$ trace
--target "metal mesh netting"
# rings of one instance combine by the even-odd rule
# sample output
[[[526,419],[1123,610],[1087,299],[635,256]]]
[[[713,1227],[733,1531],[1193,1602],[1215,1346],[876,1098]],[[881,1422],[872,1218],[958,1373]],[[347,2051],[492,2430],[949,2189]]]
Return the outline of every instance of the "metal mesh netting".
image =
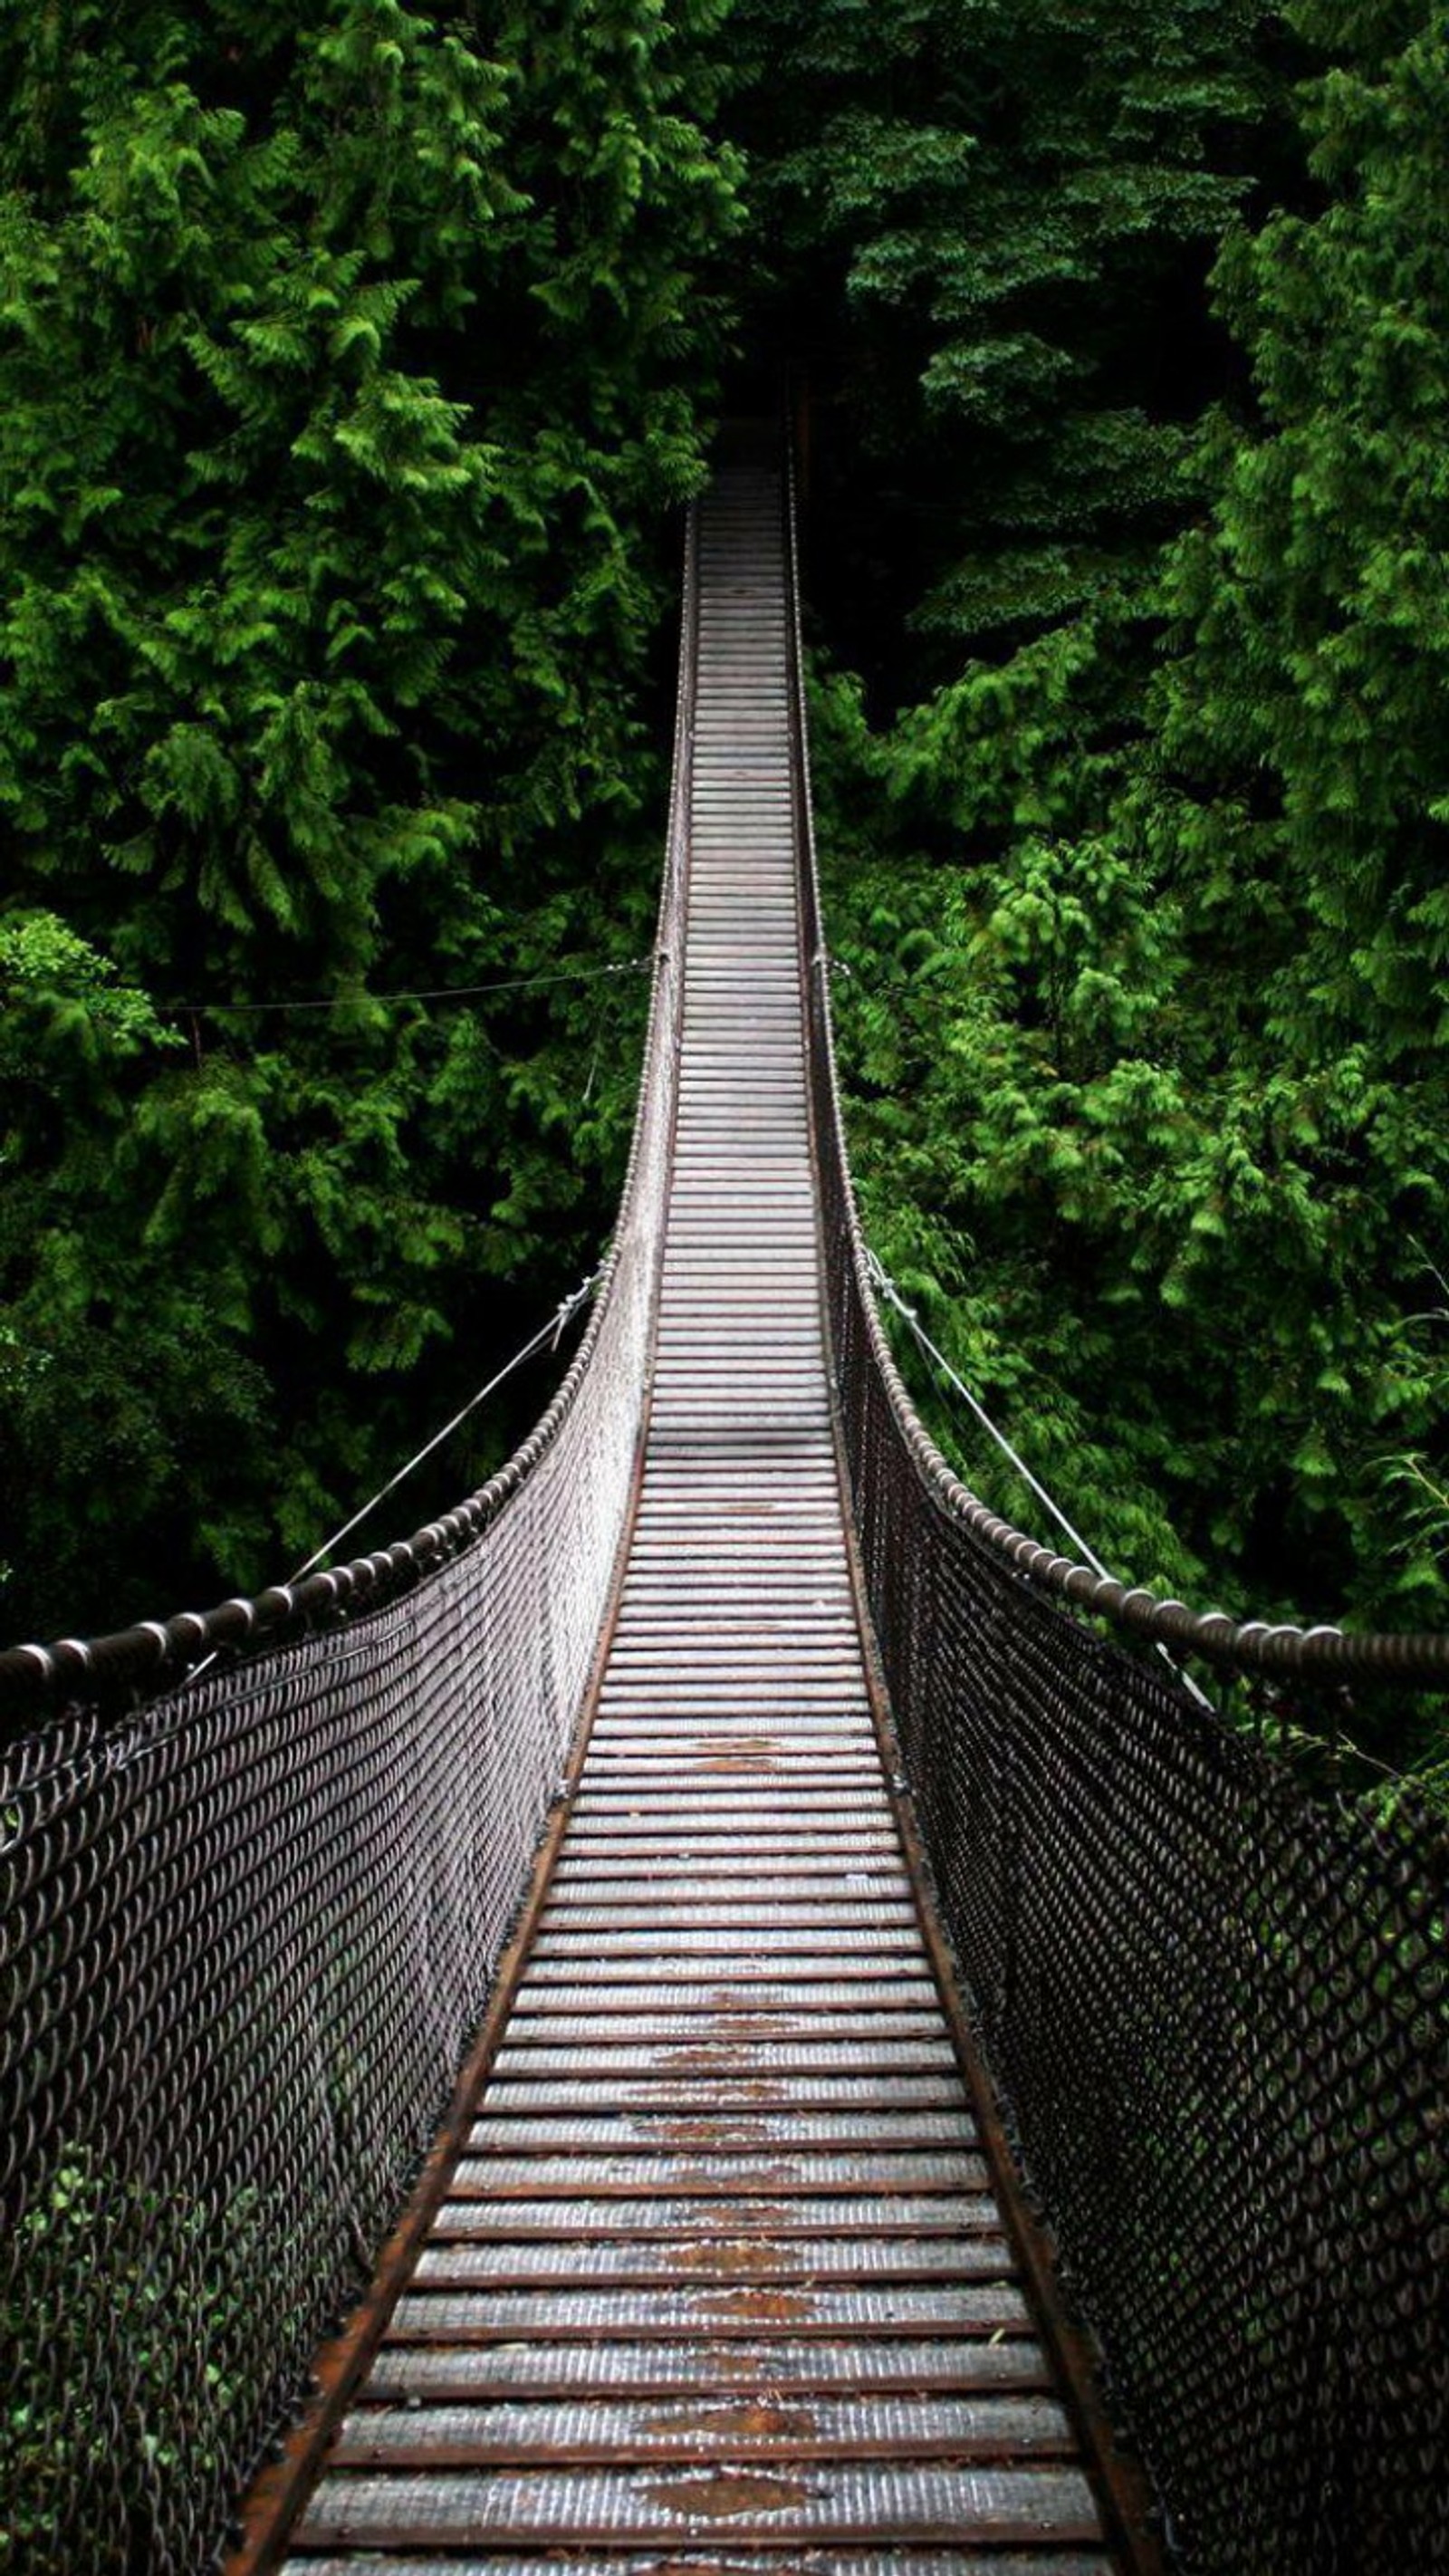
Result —
[[[1167,1675],[1094,1638],[1013,1576],[925,1487],[875,1373],[847,1329],[842,1342],[868,1583],[910,1778],[946,1918],[1035,2190],[1051,2218],[1076,2296],[1101,2336],[1115,2385],[1163,2491],[1188,2564],[1243,2576],[1449,2565],[1442,2492],[1449,2431],[1443,2292],[1449,2230],[1444,2149],[1449,2080],[1443,1834],[1407,1801],[1388,1826],[1310,1798],[1280,1766],[1176,1691]]]
[[[1449,2568],[1444,2486],[1449,2460],[1449,1989],[1444,1825],[1406,1794],[1387,1822],[1336,1798],[1315,1799],[1266,1752],[1195,1702],[1159,1663],[1107,1642],[1039,1589],[1050,1552],[1006,1539],[934,1451],[899,1384],[871,1297],[842,1138],[815,887],[807,849],[807,945],[812,956],[811,1053],[834,1358],[868,1592],[903,1751],[948,1930],[1033,2191],[1054,2230],[1068,2287],[1102,2343],[1117,2408],[1145,2450],[1186,2565],[1208,2576],[1365,2576]],[[800,830],[810,833],[801,731]]]
[[[33,2576],[188,2576],[213,2561],[235,2493],[299,2390],[322,2332],[367,2279],[477,2027],[579,1711],[601,1630],[634,1469],[656,1296],[679,1032],[694,609],[689,574],[674,803],[643,1096],[621,1219],[601,1302],[557,1400],[511,1467],[457,1516],[462,1548],[396,1599],[211,1668],[139,1713],[76,1709],[0,1755],[0,2501],[0,2566]],[[354,1569],[335,1589],[365,1602],[407,1561],[454,1544],[452,1523]]]

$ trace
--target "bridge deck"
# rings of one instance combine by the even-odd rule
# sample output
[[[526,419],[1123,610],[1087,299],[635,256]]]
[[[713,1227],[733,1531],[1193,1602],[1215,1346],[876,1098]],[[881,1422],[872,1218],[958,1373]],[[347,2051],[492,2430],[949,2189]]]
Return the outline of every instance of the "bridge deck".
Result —
[[[653,1401],[637,1523],[586,1764],[535,1945],[448,2195],[294,2538],[288,2569],[523,2570],[567,2552],[574,2571],[809,2564],[822,2575],[1108,2576],[1099,2511],[1012,2258],[935,1985],[877,1748],[847,1556],[826,1383],[803,1054],[790,779],[788,600],[774,478],[725,475],[703,513],[697,722],[682,1084]]]

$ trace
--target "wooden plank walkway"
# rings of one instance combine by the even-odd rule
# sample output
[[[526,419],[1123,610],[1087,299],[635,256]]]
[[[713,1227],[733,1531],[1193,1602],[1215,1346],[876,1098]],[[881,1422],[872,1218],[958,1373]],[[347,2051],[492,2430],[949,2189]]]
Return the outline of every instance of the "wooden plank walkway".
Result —
[[[543,1918],[492,2073],[442,2207],[294,2539],[287,2568],[511,2575],[566,2557],[574,2573],[809,2566],[820,2576],[1108,2576],[1102,2521],[1004,2233],[935,1984],[877,1750],[843,1529],[823,1353],[804,1063],[790,785],[788,594],[775,478],[724,474],[702,514],[698,705],[682,1085],[653,1402],[637,1525],[589,1753]]]

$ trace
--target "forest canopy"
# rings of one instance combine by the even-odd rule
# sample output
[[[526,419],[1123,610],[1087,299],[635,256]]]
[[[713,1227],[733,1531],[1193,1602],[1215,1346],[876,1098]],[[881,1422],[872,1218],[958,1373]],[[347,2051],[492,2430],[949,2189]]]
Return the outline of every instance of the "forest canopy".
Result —
[[[274,1575],[311,1548],[598,1253],[625,1141],[642,987],[596,973],[649,947],[664,741],[656,713],[677,569],[669,515],[697,483],[724,319],[713,277],[737,226],[737,156],[709,131],[720,6],[585,5],[426,12],[387,0],[222,0],[124,11],[71,0],[43,13],[8,12],[0,47],[4,332],[0,348],[0,812],[6,832],[0,1382],[9,1501],[7,1626],[86,1625]],[[504,985],[455,1008],[379,996]]]
[[[1441,1623],[1446,1529],[1446,658],[1449,654],[1449,67],[1442,15],[1424,2],[1134,0],[568,0],[416,10],[391,0],[163,0],[123,13],[69,0],[0,29],[0,619],[0,1135],[0,1394],[7,1629],[82,1628],[262,1581],[307,1549],[597,1257],[626,1147],[645,984],[597,973],[649,949],[668,733],[679,505],[699,484],[722,411],[772,405],[788,369],[802,420],[821,826],[855,1148],[870,1239],[947,1352],[1107,1558],[1132,1577],[1244,1612]],[[969,1443],[966,1469],[1000,1510],[1031,1508]],[[462,1450],[443,1481],[461,1491],[490,1453]]]

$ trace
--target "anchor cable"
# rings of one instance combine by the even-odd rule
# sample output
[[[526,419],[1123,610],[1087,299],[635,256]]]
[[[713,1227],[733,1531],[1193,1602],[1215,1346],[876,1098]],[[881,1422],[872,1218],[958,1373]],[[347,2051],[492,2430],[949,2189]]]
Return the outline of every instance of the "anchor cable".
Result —
[[[875,1294],[901,1316],[921,1349],[927,1354],[1079,1554],[1080,1560],[1104,1580],[1112,1580],[1109,1570],[1019,1454],[927,1332],[915,1310],[907,1304],[876,1254],[867,1247],[865,1254],[868,1278]],[[1189,1674],[1185,1672],[1160,1639],[1154,1649],[1185,1688],[1205,1708],[1213,1704]]]
[[[569,1321],[594,1295],[603,1274],[601,1265],[574,1291],[562,1300],[554,1315],[504,1364],[373,1496],[286,1578],[289,1587],[310,1573],[459,1428],[513,1373],[547,1344],[556,1350]]]

